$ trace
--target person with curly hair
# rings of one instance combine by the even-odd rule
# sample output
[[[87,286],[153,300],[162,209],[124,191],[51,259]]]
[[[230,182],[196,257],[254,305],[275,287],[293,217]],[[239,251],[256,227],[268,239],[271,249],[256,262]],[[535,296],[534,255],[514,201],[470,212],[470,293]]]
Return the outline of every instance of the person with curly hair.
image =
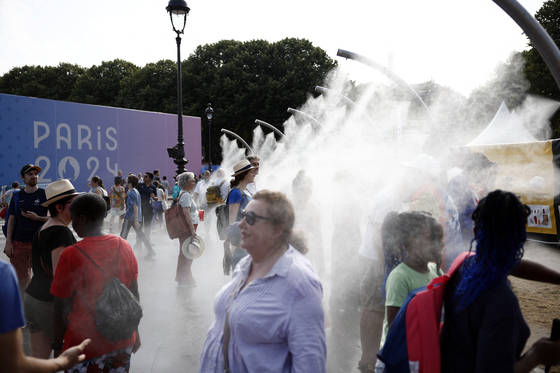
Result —
[[[382,348],[392,323],[409,293],[418,288],[425,286],[433,279],[443,274],[441,267],[444,244],[444,231],[442,226],[433,216],[423,211],[407,211],[399,213],[393,212],[388,213],[382,225],[381,233],[382,237],[382,243],[385,261],[385,280],[380,290],[381,294],[380,299],[385,298],[385,317],[383,323],[383,331],[380,346]],[[375,372],[383,372],[384,364],[378,360],[375,367]]]
[[[511,274],[521,277],[530,278],[520,266],[524,251],[524,244],[527,238],[526,223],[530,210],[512,193],[497,190],[488,194],[479,204],[473,213],[476,253],[465,260],[447,285],[444,303],[445,309],[445,319],[441,337],[442,359],[442,372],[529,372],[539,364],[555,365],[560,363],[560,341],[554,342],[544,338],[537,341],[522,357],[521,354],[530,335],[529,328],[523,317],[518,301],[507,278]]]

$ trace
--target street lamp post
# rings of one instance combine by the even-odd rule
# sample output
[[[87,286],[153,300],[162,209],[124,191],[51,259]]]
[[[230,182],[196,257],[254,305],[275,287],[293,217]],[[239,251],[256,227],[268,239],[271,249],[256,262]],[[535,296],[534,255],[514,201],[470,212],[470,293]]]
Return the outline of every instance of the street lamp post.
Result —
[[[178,133],[177,144],[175,147],[167,149],[169,157],[174,158],[174,162],[177,166],[176,174],[178,175],[186,171],[185,165],[189,162],[185,158],[182,115],[183,117],[182,106],[182,89],[181,68],[180,49],[181,39],[180,34],[183,34],[186,23],[186,19],[190,9],[187,5],[186,1],[182,0],[170,0],[166,9],[169,13],[174,32],[177,34],[176,40],[177,46],[177,85],[178,107]],[[173,15],[176,15],[179,21],[179,26],[181,21],[180,17],[183,16],[182,25],[179,30],[174,24]]]
[[[212,172],[212,168],[211,163],[212,163],[212,159],[211,134],[211,129],[213,114],[213,110],[210,103],[208,103],[208,106],[205,112],[208,120],[208,132],[209,144],[208,149],[209,169],[210,173]]]

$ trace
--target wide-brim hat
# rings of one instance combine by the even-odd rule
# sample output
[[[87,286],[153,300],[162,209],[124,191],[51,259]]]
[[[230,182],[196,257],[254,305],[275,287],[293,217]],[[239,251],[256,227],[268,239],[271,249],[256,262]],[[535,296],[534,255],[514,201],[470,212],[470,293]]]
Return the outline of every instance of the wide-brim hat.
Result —
[[[434,157],[424,154],[419,154],[411,162],[405,163],[401,163],[403,166],[422,170],[437,178],[439,177],[441,170],[440,165]]]
[[[52,203],[57,201],[63,198],[80,194],[82,194],[77,192],[71,182],[67,179],[60,179],[46,186],[45,193],[48,200],[42,204],[43,207],[47,207]]]
[[[230,176],[234,177],[244,172],[254,168],[248,160],[244,160],[240,162],[233,167],[234,171],[234,173]]]
[[[39,173],[43,170],[38,166],[31,164],[27,164],[22,168],[20,172],[21,176],[23,176],[28,172],[34,169],[35,170]]]
[[[205,242],[201,237],[197,235],[197,237],[193,240],[192,236],[188,237],[184,242],[181,248],[183,255],[188,259],[195,259],[200,257],[204,253],[205,249]]]

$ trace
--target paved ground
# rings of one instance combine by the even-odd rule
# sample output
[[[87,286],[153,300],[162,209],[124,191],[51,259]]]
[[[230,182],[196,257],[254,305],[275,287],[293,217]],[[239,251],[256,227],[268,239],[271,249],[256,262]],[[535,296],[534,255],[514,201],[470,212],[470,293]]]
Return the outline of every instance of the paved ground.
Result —
[[[163,231],[152,236],[157,254],[153,259],[144,259],[145,249],[136,251],[139,265],[139,286],[144,315],[140,327],[142,346],[138,353],[133,356],[131,371],[135,373],[191,372],[198,371],[198,359],[207,330],[213,320],[213,299],[218,290],[230,279],[222,274],[221,264],[223,250],[221,242],[205,234],[204,226],[200,224],[199,231],[206,243],[206,251],[202,257],[196,260],[193,265],[193,274],[199,285],[195,288],[178,288],[174,280],[178,253],[178,240],[171,241]],[[328,350],[328,373],[358,372],[356,367],[360,354],[360,347],[357,321],[345,331],[345,336],[337,335],[327,328]],[[542,261],[560,270],[560,250],[549,246],[529,244],[526,249],[526,257]],[[328,304],[328,295],[330,291],[327,271],[327,280],[325,284],[325,304]],[[133,229],[128,239],[131,244],[137,242]],[[1,236],[0,247],[4,247],[5,238]],[[0,259],[7,260],[6,256],[1,252]]]

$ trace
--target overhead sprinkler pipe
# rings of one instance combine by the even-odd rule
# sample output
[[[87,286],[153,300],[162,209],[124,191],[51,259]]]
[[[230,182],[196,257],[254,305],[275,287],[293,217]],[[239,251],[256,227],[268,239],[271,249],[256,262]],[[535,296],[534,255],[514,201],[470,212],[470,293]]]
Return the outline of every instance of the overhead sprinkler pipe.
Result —
[[[304,112],[292,108],[288,108],[287,111],[293,115],[298,114],[302,115],[309,119],[314,123],[320,127],[326,130],[326,128],[318,121],[314,118],[308,114]]]
[[[285,135],[279,130],[275,127],[268,123],[257,119],[255,122],[256,124],[265,126],[269,128],[284,139],[285,139],[286,142],[291,145],[291,143]]]
[[[234,137],[238,140],[244,145],[247,150],[249,150],[250,154],[254,154],[253,150],[252,149],[240,136],[233,132],[226,129],[221,129],[221,132],[228,134]]]
[[[379,132],[379,129],[377,128],[377,124],[373,121],[365,111],[359,107],[359,105],[347,97],[337,92],[324,87],[319,86],[315,86],[315,91],[325,94],[326,93],[330,93],[334,94],[338,96],[351,105],[361,111],[370,122],[375,125],[378,132]]]
[[[433,116],[432,114],[427,106],[415,90],[399,76],[392,71],[388,68],[376,62],[371,59],[361,55],[346,50],[338,49],[337,55],[341,57],[353,60],[362,63],[379,71],[385,75],[393,81],[404,91],[408,94],[410,98],[418,103],[424,108],[433,120]]]
[[[551,37],[538,21],[534,17],[530,15],[524,7],[515,0],[492,0],[501,8],[522,28],[538,51],[547,65],[553,76],[559,89],[560,87],[560,51]]]

